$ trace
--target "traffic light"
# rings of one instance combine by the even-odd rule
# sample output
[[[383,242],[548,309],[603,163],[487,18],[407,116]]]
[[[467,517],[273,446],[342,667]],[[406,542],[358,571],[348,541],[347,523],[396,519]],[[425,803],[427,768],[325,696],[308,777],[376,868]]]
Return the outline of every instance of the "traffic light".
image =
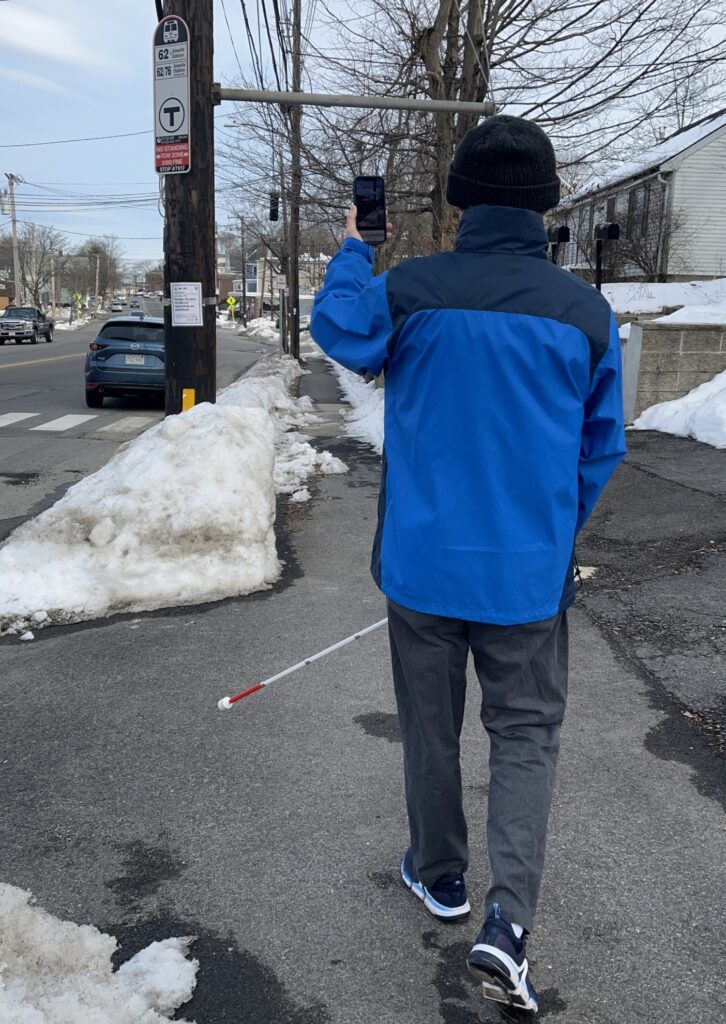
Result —
[[[279,217],[279,193],[275,192],[270,192],[270,198],[269,221],[278,221]]]

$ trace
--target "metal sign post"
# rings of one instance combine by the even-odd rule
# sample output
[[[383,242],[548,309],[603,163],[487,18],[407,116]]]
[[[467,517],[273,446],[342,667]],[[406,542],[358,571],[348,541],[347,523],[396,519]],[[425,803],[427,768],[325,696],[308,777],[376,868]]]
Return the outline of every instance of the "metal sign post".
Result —
[[[190,38],[188,24],[179,16],[167,16],[158,24],[153,37],[155,152],[155,167],[158,174],[174,174],[187,173],[191,165],[190,136],[190,79],[189,48]]]

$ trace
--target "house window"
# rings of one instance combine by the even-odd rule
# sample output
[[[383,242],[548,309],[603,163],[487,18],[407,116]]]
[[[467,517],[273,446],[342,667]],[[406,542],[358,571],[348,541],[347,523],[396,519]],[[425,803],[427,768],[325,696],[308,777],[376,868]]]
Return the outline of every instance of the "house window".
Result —
[[[616,217],[616,196],[611,196],[613,197],[608,198],[606,208],[606,222],[614,222]]]
[[[641,230],[641,236],[646,237],[648,233],[648,229],[651,200],[651,187],[650,183],[646,183],[643,187],[642,192]]]
[[[256,262],[246,264],[246,286],[248,294],[257,294],[258,289],[257,286],[257,266]]]

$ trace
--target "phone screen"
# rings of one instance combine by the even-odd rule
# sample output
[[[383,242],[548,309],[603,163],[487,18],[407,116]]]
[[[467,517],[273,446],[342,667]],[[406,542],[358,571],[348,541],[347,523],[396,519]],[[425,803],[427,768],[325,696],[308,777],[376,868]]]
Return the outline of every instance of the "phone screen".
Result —
[[[354,200],[357,210],[356,225],[365,241],[373,243],[385,241],[386,227],[385,192],[384,181],[382,177],[361,177],[356,178],[354,182]]]

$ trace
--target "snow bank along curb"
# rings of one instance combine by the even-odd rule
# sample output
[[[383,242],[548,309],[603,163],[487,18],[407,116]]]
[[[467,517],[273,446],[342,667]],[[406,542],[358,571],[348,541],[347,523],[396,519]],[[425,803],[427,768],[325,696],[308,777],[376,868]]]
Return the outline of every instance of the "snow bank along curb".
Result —
[[[270,357],[257,364],[249,375],[219,393],[217,405],[204,403],[181,415],[171,416],[121,448],[103,468],[75,484],[54,506],[15,530],[0,550],[0,633],[21,633],[53,623],[79,621],[121,611],[138,611],[211,601],[269,587],[280,575],[274,531],[276,493],[290,494],[298,502],[310,498],[304,483],[315,473],[342,473],[348,468],[328,452],[317,452],[298,430],[315,419],[310,398],[292,399],[289,386],[304,372],[290,358]]]
[[[0,882],[0,1021],[15,1024],[87,1024],[92,1021],[107,1024],[162,1024],[172,1018],[176,1010],[190,999],[195,986],[199,961],[185,957],[193,937],[170,938],[153,943],[138,953],[114,972],[110,959],[118,945],[116,939],[91,926],[59,920],[33,904],[31,893]]]
[[[717,448],[726,448],[726,370],[709,381],[697,387],[682,398],[656,404],[645,410],[634,422],[633,429],[657,430],[684,437],[688,436]]]
[[[378,453],[382,455],[384,436],[384,412],[385,388],[377,388],[374,381],[367,383],[359,376],[329,359],[328,361],[336,374],[340,387],[352,409],[343,413],[346,424],[346,434],[371,445]]]

